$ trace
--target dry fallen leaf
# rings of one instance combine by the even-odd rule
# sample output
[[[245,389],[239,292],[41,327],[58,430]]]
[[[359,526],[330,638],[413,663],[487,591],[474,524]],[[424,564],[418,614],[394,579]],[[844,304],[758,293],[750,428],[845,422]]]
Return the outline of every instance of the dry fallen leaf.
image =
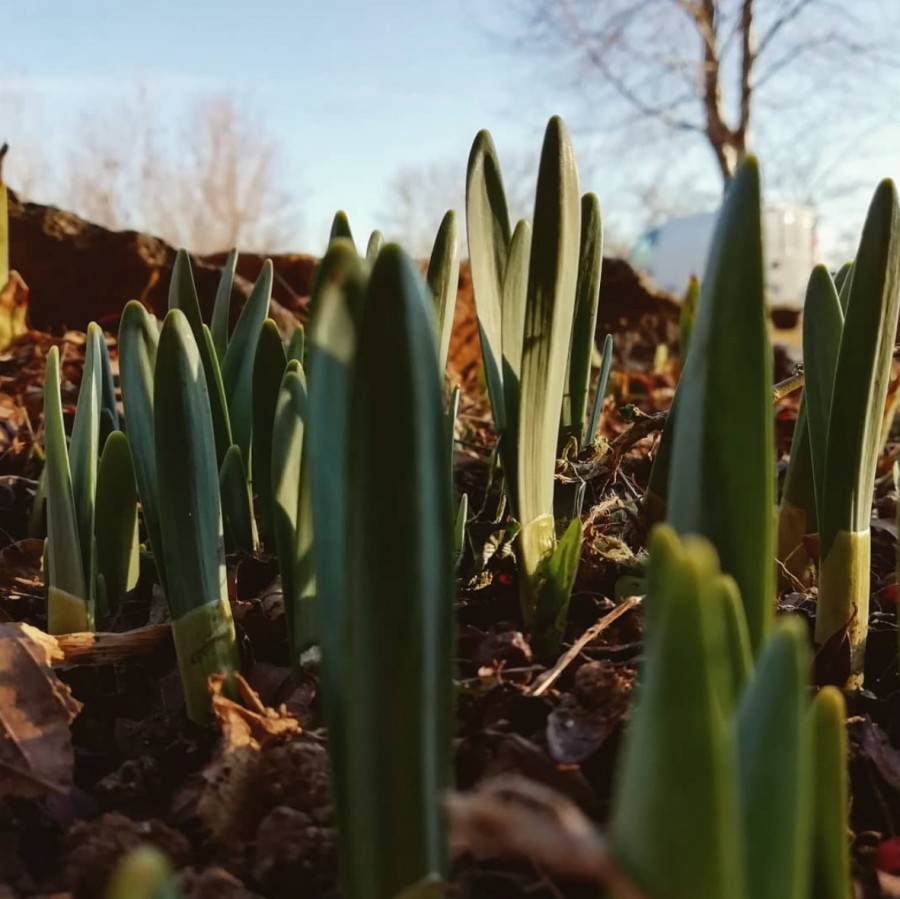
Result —
[[[299,721],[285,713],[268,708],[263,704],[256,693],[241,675],[235,675],[234,681],[243,705],[224,695],[225,676],[213,675],[210,679],[213,713],[222,733],[224,750],[233,750],[239,747],[248,746],[257,750],[274,740],[282,739],[285,735],[299,733]]]
[[[521,777],[503,776],[486,781],[474,793],[452,793],[449,802],[452,847],[455,854],[467,851],[478,857],[499,857],[525,859],[542,869],[564,876],[595,882],[607,888],[621,899],[643,899],[642,894],[627,877],[611,856],[606,841],[576,805],[552,789]]]
[[[65,793],[72,784],[74,758],[69,725],[81,709],[81,705],[52,671],[51,664],[61,653],[54,638],[31,626],[17,623],[0,624],[0,795],[35,797],[51,792]]]
[[[28,306],[29,292],[28,287],[18,272],[10,270],[8,280],[5,284],[0,284],[0,312],[3,316],[3,325],[0,329],[0,346],[6,347],[13,339],[27,333],[28,327],[26,322]]]
[[[267,708],[241,675],[234,675],[234,683],[241,701],[237,702],[224,694],[225,676],[213,675],[209,680],[213,713],[222,735],[222,741],[216,756],[203,772],[205,785],[197,806],[198,815],[216,838],[226,843],[241,838],[245,830],[255,822],[249,811],[254,805],[254,785],[261,752],[266,746],[288,740],[300,732],[299,722],[284,711]]]

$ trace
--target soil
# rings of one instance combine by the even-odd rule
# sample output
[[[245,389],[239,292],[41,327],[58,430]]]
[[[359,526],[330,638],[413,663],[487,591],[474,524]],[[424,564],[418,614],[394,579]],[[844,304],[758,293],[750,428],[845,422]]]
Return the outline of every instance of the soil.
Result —
[[[171,640],[165,629],[110,663],[88,657],[54,669],[82,707],[71,726],[75,776],[71,788],[41,796],[0,798],[0,896],[100,897],[115,863],[135,844],[152,842],[170,857],[186,897],[327,897],[337,894],[335,840],[316,662],[311,659],[297,675],[289,669],[281,595],[272,558],[230,557],[229,582],[246,675],[246,703],[217,702],[217,727],[200,729],[185,718]],[[497,774],[520,774],[563,795],[602,827],[609,813],[611,781],[643,644],[640,606],[627,603],[629,581],[641,567],[647,528],[639,509],[661,423],[677,382],[678,307],[617,260],[604,260],[598,334],[615,333],[612,393],[604,405],[602,433],[612,450],[605,457],[583,462],[585,541],[566,634],[566,646],[583,643],[546,690],[540,680],[558,659],[536,657],[523,631],[518,607],[517,576],[502,527],[493,522],[498,492],[486,485],[492,442],[469,273],[463,266],[450,364],[451,378],[464,386],[456,482],[470,494],[469,548],[460,571],[458,598],[458,697],[455,754],[456,788],[466,790]],[[39,525],[29,518],[41,462],[41,392],[45,358],[51,345],[60,346],[65,416],[70,427],[83,362],[84,328],[91,318],[106,324],[114,367],[116,318],[124,300],[140,295],[155,311],[162,311],[173,249],[145,235],[111,234],[56,210],[12,204],[12,255],[30,288],[31,331],[0,356],[0,620],[46,626]],[[900,445],[892,438],[882,461],[874,505],[871,631],[865,691],[851,702],[849,730],[854,873],[862,895],[879,896],[889,883],[888,841],[900,828],[900,678],[897,671],[896,492],[889,474]],[[452,893],[461,897],[554,899],[595,895],[595,887],[551,875],[537,865],[462,854],[454,862]],[[313,260],[307,256],[276,257],[276,298],[288,324],[305,319]],[[146,558],[138,588],[106,630],[125,634],[164,622],[164,607]],[[787,454],[798,398],[791,394],[775,410],[779,453]],[[780,608],[815,618],[815,595],[788,585],[781,590]],[[845,660],[839,647],[825,647],[816,660],[819,683],[838,680]],[[197,261],[197,286],[205,303],[214,294],[219,256]],[[258,272],[261,258],[244,256],[239,265],[238,298]],[[776,352],[776,378],[790,374],[794,358]]]

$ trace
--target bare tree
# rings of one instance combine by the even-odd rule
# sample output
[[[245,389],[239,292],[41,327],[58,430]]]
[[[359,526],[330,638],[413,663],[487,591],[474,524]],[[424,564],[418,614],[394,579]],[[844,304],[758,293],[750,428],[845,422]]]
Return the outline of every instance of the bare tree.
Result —
[[[292,182],[283,165],[280,149],[259,115],[231,95],[214,95],[195,105],[190,114],[189,132],[184,141],[186,151],[182,174],[176,181],[181,195],[175,227],[186,243],[202,252],[236,246],[259,251],[296,246],[298,238],[298,212],[290,190],[284,186]]]
[[[514,49],[543,54],[550,74],[572,82],[573,74],[583,96],[589,97],[596,127],[652,125],[657,138],[689,137],[710,149],[720,176],[726,183],[749,148],[758,122],[766,121],[769,135],[803,125],[805,142],[820,140],[837,117],[852,114],[852,128],[886,113],[885,103],[897,93],[886,88],[886,78],[896,85],[900,55],[893,44],[900,19],[900,4],[874,0],[857,0],[851,5],[837,0],[506,0],[522,30],[513,40]]]
[[[74,133],[61,142],[66,148],[53,159],[13,135],[9,183],[27,197],[40,185],[41,199],[68,208],[90,220],[113,229],[131,228],[152,233],[172,243],[203,254],[236,246],[247,251],[272,251],[297,246],[300,221],[297,193],[285,165],[280,144],[251,104],[226,93],[204,93],[185,105],[157,105],[148,89],[138,85],[134,92],[112,96],[81,117]],[[21,97],[0,97],[4,109],[24,106]]]

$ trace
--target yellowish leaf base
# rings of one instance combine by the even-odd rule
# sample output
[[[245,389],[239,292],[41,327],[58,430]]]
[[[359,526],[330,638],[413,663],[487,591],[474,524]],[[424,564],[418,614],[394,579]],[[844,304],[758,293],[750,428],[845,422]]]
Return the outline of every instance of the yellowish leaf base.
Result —
[[[48,632],[53,635],[58,635],[82,632],[91,630],[87,604],[83,598],[76,596],[57,587],[49,586],[48,591]]]
[[[172,622],[172,631],[180,676],[182,681],[188,715],[193,721],[203,724],[210,719],[210,697],[207,685],[210,674],[229,675],[239,667],[235,632],[230,606],[227,601],[220,600],[202,606]]]
[[[869,610],[871,541],[869,528],[859,532],[839,531],[820,564],[818,601],[815,634],[816,644],[821,645],[846,626],[850,647],[851,676],[847,686],[855,689],[862,685]]]
[[[814,571],[813,563],[804,545],[803,537],[808,533],[807,514],[805,509],[783,501],[778,511],[777,526],[777,556],[790,574],[806,587],[812,583]]]

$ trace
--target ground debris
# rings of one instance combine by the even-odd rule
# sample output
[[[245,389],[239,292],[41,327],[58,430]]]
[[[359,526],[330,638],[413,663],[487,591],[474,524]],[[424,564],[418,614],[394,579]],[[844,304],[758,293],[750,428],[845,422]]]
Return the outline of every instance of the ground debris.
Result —
[[[0,708],[4,709],[0,721],[0,795],[33,797],[51,793],[65,793],[72,784],[74,760],[70,726],[82,706],[53,672],[51,666],[60,653],[55,639],[26,624],[0,623]]]
[[[451,795],[449,802],[453,847],[456,853],[469,852],[477,856],[495,856],[527,859],[537,867],[563,876],[596,882],[621,899],[641,899],[642,895],[621,870],[611,856],[606,841],[576,806],[564,797],[547,787],[519,777],[502,777],[486,782],[475,793]]]
[[[316,827],[330,827],[333,822],[326,756],[323,746],[303,735],[298,721],[283,708],[276,710],[265,707],[243,678],[236,674],[235,682],[242,704],[224,695],[224,677],[210,677],[214,714],[223,735],[217,754],[203,772],[203,785],[197,804],[197,814],[209,832],[221,843],[248,851],[251,844],[257,843],[256,829],[279,806],[305,812]]]

